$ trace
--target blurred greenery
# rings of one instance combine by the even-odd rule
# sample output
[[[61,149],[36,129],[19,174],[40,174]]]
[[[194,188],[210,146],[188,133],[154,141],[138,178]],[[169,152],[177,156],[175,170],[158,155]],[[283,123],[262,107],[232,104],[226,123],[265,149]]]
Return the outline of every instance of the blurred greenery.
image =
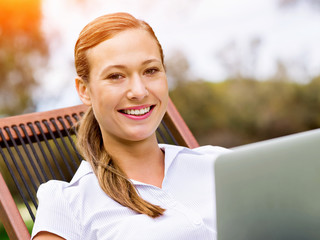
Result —
[[[6,232],[3,225],[2,225],[0,221],[0,239],[3,240],[9,240],[8,234]],[[31,235],[33,225],[33,221],[27,221],[25,222],[30,233]]]
[[[3,240],[9,240],[9,238],[7,232],[6,232],[4,227],[1,222],[0,220],[0,239]],[[33,226],[33,222],[31,218],[25,219],[27,218],[23,218],[29,232],[31,234]],[[18,204],[19,211],[23,213],[24,212],[28,210],[26,208],[25,205],[21,204],[19,206]],[[24,214],[21,215],[24,217]]]
[[[2,225],[0,221],[0,236],[2,240],[7,240],[8,239],[9,240],[9,238],[5,230],[3,225]]]
[[[313,129],[320,127],[320,75],[304,83],[292,81],[287,74],[287,66],[279,61],[275,73],[270,79],[260,80],[244,76],[241,65],[233,65],[233,74],[223,82],[214,82],[206,80],[193,78],[190,73],[188,61],[182,52],[176,52],[175,58],[167,61],[167,69],[169,81],[171,98],[201,146],[207,144],[231,147],[264,140]]]
[[[32,91],[37,85],[35,78],[36,71],[40,69],[46,62],[48,52],[47,45],[44,40],[41,30],[42,13],[41,12],[41,0],[0,0],[0,73],[1,77],[0,82],[0,116],[13,115],[20,114],[26,112],[34,111],[35,105],[32,96]]]
[[[216,83],[205,81],[194,81],[180,82],[170,93],[173,101],[189,127],[201,145],[206,144],[225,146],[230,147],[277,137],[320,127],[320,76],[315,78],[309,84],[301,84],[294,82],[281,81],[281,79],[272,79],[265,81],[258,81],[251,79],[229,79],[223,82]]]

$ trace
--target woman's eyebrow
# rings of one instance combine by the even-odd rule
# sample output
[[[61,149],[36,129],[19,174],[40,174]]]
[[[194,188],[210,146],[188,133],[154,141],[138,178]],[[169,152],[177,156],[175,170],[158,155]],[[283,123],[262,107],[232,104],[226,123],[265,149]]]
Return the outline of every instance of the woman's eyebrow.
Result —
[[[149,59],[143,62],[142,61],[142,65],[146,65],[153,62],[161,63],[161,61],[155,58],[151,59]]]
[[[109,65],[102,70],[100,76],[104,76],[110,69],[115,68],[121,69],[125,69],[128,68],[124,65],[117,64],[115,65]]]

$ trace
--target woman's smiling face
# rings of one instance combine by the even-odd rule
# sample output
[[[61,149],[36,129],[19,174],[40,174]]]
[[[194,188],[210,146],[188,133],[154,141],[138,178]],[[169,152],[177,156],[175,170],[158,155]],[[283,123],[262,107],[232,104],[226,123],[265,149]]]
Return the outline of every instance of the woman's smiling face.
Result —
[[[105,144],[114,141],[139,141],[147,139],[153,135],[161,120],[166,110],[168,99],[168,89],[166,75],[161,57],[160,50],[155,39],[146,31],[141,29],[134,29],[124,31],[88,50],[87,55],[90,68],[89,83],[85,84],[82,80],[77,79],[77,87],[81,100],[86,104],[92,106],[96,118],[100,126],[103,138]]]

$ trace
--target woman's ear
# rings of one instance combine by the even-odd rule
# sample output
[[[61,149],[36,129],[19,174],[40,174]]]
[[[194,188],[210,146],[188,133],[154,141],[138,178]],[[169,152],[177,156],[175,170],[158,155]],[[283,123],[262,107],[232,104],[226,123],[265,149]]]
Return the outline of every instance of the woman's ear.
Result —
[[[75,83],[76,89],[80,98],[80,99],[85,105],[90,106],[91,106],[91,100],[88,86],[87,85],[80,76],[75,78]]]

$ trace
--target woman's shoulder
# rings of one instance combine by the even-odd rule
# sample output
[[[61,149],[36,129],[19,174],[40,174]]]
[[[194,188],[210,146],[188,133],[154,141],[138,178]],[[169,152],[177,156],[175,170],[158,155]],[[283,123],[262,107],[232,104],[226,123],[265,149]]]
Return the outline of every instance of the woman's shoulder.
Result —
[[[33,236],[40,231],[46,231],[54,233],[67,239],[80,239],[78,235],[81,231],[81,218],[82,214],[81,210],[84,203],[85,196],[88,189],[93,190],[96,179],[89,163],[85,161],[82,161],[78,169],[70,182],[55,180],[51,180],[45,183],[41,184],[37,192],[37,196],[39,203],[37,211],[36,219],[33,231]],[[64,230],[68,228],[68,232]]]
[[[185,153],[183,154],[205,155],[209,154],[210,155],[218,155],[229,152],[232,150],[223,147],[217,146],[208,145],[202,146],[195,148],[188,148],[183,146],[179,146],[166,144],[159,144],[160,148],[164,149],[166,153],[167,152],[173,152],[176,154],[180,154]]]
[[[201,154],[210,154],[219,155],[221,154],[230,152],[232,150],[222,147],[218,146],[206,145],[205,146],[201,146],[193,149],[192,150]]]
[[[90,184],[88,182],[92,181],[92,178],[94,175],[91,167],[89,163],[85,161],[82,161],[78,169],[70,182],[63,181],[59,180],[49,180],[48,182],[41,184],[37,192],[37,196],[39,200],[39,201],[45,198],[51,198],[55,197],[60,199],[61,195],[65,195],[65,192],[72,192],[76,191],[79,192],[80,188],[83,188]],[[93,175],[93,176],[90,177],[90,175]],[[68,189],[72,189],[73,190],[68,190]]]
[[[159,144],[160,148],[164,150],[165,154],[165,165],[168,170],[173,163],[176,167],[181,165],[186,166],[191,166],[196,165],[200,166],[207,167],[213,163],[219,155],[229,152],[230,150],[222,147],[212,146],[206,145],[208,146],[203,146],[191,149],[186,147],[180,146],[171,145],[163,144]]]
[[[44,198],[46,198],[46,196],[55,196],[59,193],[63,191],[61,190],[66,187],[68,184],[68,182],[57,180],[49,180],[49,181],[40,185],[37,192],[37,198],[40,200]]]

